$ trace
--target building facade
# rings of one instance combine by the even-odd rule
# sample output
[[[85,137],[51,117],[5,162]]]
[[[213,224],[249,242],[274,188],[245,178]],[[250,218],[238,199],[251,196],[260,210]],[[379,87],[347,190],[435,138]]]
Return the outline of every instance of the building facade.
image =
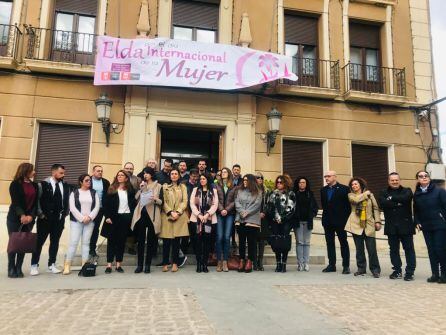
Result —
[[[0,0],[0,188],[0,204],[9,204],[8,186],[18,164],[24,160],[35,163],[39,179],[48,175],[51,163],[62,162],[67,166],[67,179],[71,181],[97,163],[103,165],[106,177],[111,179],[124,162],[132,161],[138,171],[147,159],[186,158],[189,162],[204,157],[214,169],[239,163],[243,172],[261,171],[269,180],[283,172],[309,176],[315,188],[323,185],[323,171],[335,169],[344,183],[353,175],[366,177],[373,192],[384,186],[388,171],[399,171],[404,184],[413,186],[415,173],[436,155],[438,131],[434,116],[427,120],[406,107],[430,103],[435,97],[428,0],[219,0]],[[242,90],[230,91],[197,90],[161,87],[132,86],[94,87],[93,82],[96,43],[95,36],[104,34],[124,38],[148,38],[161,37],[246,46],[256,49],[293,56],[293,69],[300,78],[295,82],[279,81]],[[108,147],[102,125],[98,120],[94,102],[104,91],[113,102],[111,115],[112,131]],[[266,141],[268,129],[267,114],[274,107],[283,115],[274,147],[268,154]]]

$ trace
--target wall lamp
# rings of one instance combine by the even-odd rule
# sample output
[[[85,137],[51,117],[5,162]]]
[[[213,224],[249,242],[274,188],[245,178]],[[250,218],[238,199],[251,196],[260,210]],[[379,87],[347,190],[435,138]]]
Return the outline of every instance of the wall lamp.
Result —
[[[280,129],[280,125],[282,117],[282,113],[277,110],[275,106],[267,113],[268,126],[267,139],[267,155],[269,156],[272,147],[273,148],[274,147],[277,135]]]
[[[114,130],[119,126],[115,124],[111,124],[110,120],[111,110],[113,103],[112,99],[109,99],[106,93],[101,93],[99,98],[95,100],[96,111],[97,113],[97,119],[101,122],[103,131],[106,137],[106,146],[108,147],[110,143],[110,136],[111,132],[118,134],[123,131],[118,131]]]

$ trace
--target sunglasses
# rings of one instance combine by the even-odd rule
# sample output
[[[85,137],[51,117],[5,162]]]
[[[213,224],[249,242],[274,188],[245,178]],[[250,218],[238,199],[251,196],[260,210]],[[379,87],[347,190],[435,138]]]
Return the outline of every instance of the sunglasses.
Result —
[[[420,174],[419,173],[418,178],[429,178],[429,175],[427,174]]]
[[[256,179],[260,179],[262,180],[265,178],[261,176],[257,176]]]
[[[283,181],[278,180],[276,183],[277,184],[283,184]]]

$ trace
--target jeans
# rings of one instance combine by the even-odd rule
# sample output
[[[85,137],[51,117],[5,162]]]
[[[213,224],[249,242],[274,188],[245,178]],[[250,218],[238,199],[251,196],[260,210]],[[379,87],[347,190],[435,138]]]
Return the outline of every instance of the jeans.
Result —
[[[330,266],[336,266],[336,257],[335,238],[335,234],[337,234],[341,249],[342,263],[343,267],[349,267],[350,261],[350,252],[347,237],[347,233],[343,228],[330,226],[330,225],[324,226],[326,244],[327,246],[327,253],[329,261]]]
[[[308,222],[300,222],[299,227],[294,229],[295,238],[296,240],[296,250],[297,260],[298,264],[309,264],[310,245],[312,230],[308,229]]]
[[[415,252],[413,239],[413,235],[401,235],[388,235],[388,242],[390,250],[390,255],[391,261],[394,271],[402,273],[402,263],[400,255],[400,242],[402,245],[405,253],[406,263],[407,264],[405,270],[406,274],[413,275],[416,267],[416,256]]]
[[[94,227],[90,240],[90,253],[92,254],[96,251],[96,247],[99,235],[99,231],[100,227],[103,217],[103,210],[101,207],[97,215],[94,220]]]
[[[64,219],[54,218],[46,218],[42,219],[37,219],[37,244],[36,251],[32,255],[31,265],[38,265],[39,263],[42,248],[48,236],[50,237],[49,254],[48,266],[56,262],[57,255],[59,247],[59,243],[64,227]]]
[[[432,275],[439,276],[441,269],[441,275],[446,277],[446,230],[426,231],[423,230],[423,233],[427,248],[431,267]]]
[[[223,261],[227,261],[229,257],[230,243],[230,239],[232,231],[232,228],[234,220],[234,216],[230,215],[224,216],[218,215],[217,220],[218,220],[217,225],[217,240],[216,247],[217,259],[219,262],[222,258],[223,253]]]
[[[246,242],[248,245],[248,259],[255,263],[256,259],[256,255],[257,237],[259,230],[260,229],[256,227],[248,226],[241,224],[237,227],[237,231],[239,238],[239,251],[240,259],[246,259]]]
[[[132,218],[132,214],[117,214],[113,220],[112,225],[112,230],[107,242],[107,263],[112,263],[114,259],[118,262],[122,262],[125,246],[127,236]],[[107,222],[103,224],[108,224]]]
[[[86,262],[88,259],[90,248],[90,239],[96,222],[93,221],[87,224],[85,224],[75,221],[71,221],[70,228],[70,240],[68,249],[66,257],[66,261],[72,261],[76,251],[80,238],[81,240],[81,248],[82,262]]]
[[[376,248],[376,242],[375,237],[366,236],[364,232],[362,235],[353,234],[352,233],[356,248],[356,256],[358,271],[361,272],[366,272],[367,263],[365,255],[364,243],[367,249],[369,260],[369,268],[372,273],[380,273],[381,271]]]

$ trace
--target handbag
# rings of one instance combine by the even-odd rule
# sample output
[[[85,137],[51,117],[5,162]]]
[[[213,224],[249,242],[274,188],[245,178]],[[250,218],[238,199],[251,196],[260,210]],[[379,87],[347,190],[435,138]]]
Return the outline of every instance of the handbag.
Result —
[[[87,277],[92,277],[96,275],[96,267],[97,265],[93,262],[86,262],[82,267],[78,275],[78,276]]]
[[[31,253],[35,252],[37,245],[37,234],[30,232],[21,232],[23,225],[20,225],[18,232],[13,232],[10,234],[7,249],[7,253]]]
[[[104,224],[103,222],[102,227],[100,233],[101,236],[108,239],[111,235],[112,231],[112,224],[106,223],[104,220]]]
[[[289,235],[271,235],[268,240],[271,247],[274,252],[286,252],[290,251],[291,247],[291,235],[287,234]]]

